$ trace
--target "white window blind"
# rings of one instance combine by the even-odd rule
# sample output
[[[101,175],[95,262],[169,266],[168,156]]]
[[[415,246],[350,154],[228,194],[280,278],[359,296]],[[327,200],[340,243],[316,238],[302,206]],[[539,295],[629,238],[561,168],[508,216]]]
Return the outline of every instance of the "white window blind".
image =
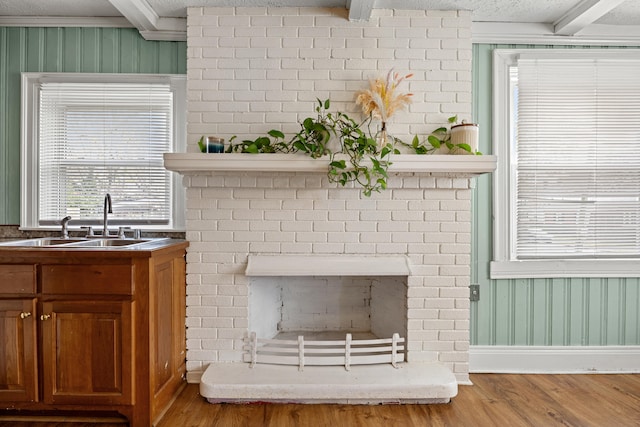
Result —
[[[151,83],[98,83],[42,82],[39,91],[39,114],[37,152],[39,173],[38,226],[58,224],[61,218],[71,214],[74,221],[89,224],[102,222],[104,197],[109,192],[113,200],[113,212],[110,216],[110,223],[133,225],[168,225],[171,220],[172,185],[170,173],[163,168],[163,153],[173,151],[173,94],[169,84]]]
[[[517,105],[514,181],[515,188],[513,232],[514,255],[517,259],[638,257],[640,250],[640,61],[632,59],[606,59],[554,57],[545,58],[522,54],[517,63],[517,89],[514,93]]]

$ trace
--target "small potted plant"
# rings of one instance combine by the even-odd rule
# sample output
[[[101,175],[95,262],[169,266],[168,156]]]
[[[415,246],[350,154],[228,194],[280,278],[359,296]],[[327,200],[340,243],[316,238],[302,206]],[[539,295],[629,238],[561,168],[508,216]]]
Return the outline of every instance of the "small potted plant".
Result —
[[[450,130],[446,127],[441,127],[435,130],[429,135],[424,143],[420,143],[418,136],[414,137],[410,145],[401,141],[402,144],[414,150],[418,154],[468,154],[481,155],[482,153],[477,151],[478,143],[478,125],[464,123],[458,124],[458,116],[448,117],[448,123],[451,124]]]

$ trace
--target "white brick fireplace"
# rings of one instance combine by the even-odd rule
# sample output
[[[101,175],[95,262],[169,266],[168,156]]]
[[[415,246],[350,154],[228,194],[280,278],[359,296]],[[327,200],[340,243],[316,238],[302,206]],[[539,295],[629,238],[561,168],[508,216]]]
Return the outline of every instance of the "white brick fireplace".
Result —
[[[188,194],[189,238],[187,308],[189,378],[196,382],[204,369],[209,368],[203,377],[204,395],[211,391],[214,400],[270,400],[259,390],[247,396],[247,380],[234,390],[223,375],[228,374],[237,379],[244,375],[272,374],[266,364],[248,368],[244,341],[253,330],[268,339],[280,331],[337,331],[389,336],[395,332],[406,338],[405,369],[411,366],[431,377],[450,373],[432,392],[421,389],[417,392],[423,399],[411,395],[406,401],[441,401],[456,395],[458,383],[468,383],[470,224],[470,197],[474,174],[494,168],[494,156],[420,156],[403,154],[395,157],[392,171],[413,162],[418,172],[393,172],[387,190],[366,199],[358,187],[340,188],[328,182],[321,160],[310,160],[317,165],[310,170],[291,172],[260,171],[260,164],[280,163],[280,170],[296,169],[297,155],[181,154],[165,156],[168,168],[183,172]],[[364,396],[360,401],[397,401],[397,396]],[[270,395],[271,399],[306,400],[303,395]],[[454,166],[466,168],[467,172],[445,173],[437,170]],[[394,318],[390,331],[372,325]],[[383,366],[384,374],[401,375],[390,366]],[[368,375],[379,375],[370,367],[362,367]],[[295,367],[287,367],[293,376],[300,374]],[[260,314],[258,308],[278,307]],[[277,287],[275,295],[264,290]],[[438,366],[435,373],[424,366]],[[354,389],[361,390],[367,385],[357,384]],[[343,375],[344,367],[334,367]],[[314,374],[311,367],[303,372]],[[377,310],[387,310],[378,317]]]
[[[223,376],[239,377],[238,368],[255,376],[270,375],[268,365],[247,366],[245,349],[247,336],[256,328],[271,336],[278,329],[351,332],[378,335],[380,318],[398,318],[399,332],[406,339],[403,370],[384,365],[383,375],[400,376],[400,383],[411,389],[416,368],[421,373],[427,365],[436,367],[431,376],[442,381],[431,392],[416,388],[418,395],[405,394],[395,383],[378,382],[387,394],[364,396],[359,401],[406,401],[447,400],[457,392],[457,383],[468,383],[470,235],[470,200],[474,174],[491,171],[496,163],[492,156],[395,156],[388,189],[367,199],[357,187],[339,187],[329,182],[320,160],[303,160],[296,155],[282,155],[199,154],[195,142],[201,135],[254,137],[273,128],[294,134],[299,119],[313,115],[316,98],[332,100],[332,108],[357,116],[352,94],[366,85],[366,79],[393,68],[414,73],[407,89],[414,93],[414,103],[391,124],[392,134],[408,141],[412,134],[426,135],[455,113],[465,118],[470,112],[471,68],[470,16],[469,12],[407,11],[375,11],[369,23],[348,22],[345,10],[308,8],[191,8],[188,12],[188,110],[189,153],[165,156],[166,168],[182,173],[187,191],[187,238],[191,242],[187,259],[187,358],[188,380],[201,381],[202,394],[215,400],[265,400],[263,394],[243,395]],[[320,392],[312,400],[329,400],[357,375],[346,376],[344,367],[333,367],[343,379],[326,384],[327,397]],[[312,367],[301,372],[295,367],[285,367],[318,390],[324,390]],[[271,400],[306,400],[289,389],[270,387]],[[258,307],[269,303],[281,308],[263,316],[276,319],[268,326],[254,317]],[[345,395],[370,386],[355,382]],[[373,367],[353,367],[365,378]],[[403,298],[375,297],[386,292]],[[377,316],[382,304],[387,315]],[[268,287],[277,289],[274,294],[265,294]]]

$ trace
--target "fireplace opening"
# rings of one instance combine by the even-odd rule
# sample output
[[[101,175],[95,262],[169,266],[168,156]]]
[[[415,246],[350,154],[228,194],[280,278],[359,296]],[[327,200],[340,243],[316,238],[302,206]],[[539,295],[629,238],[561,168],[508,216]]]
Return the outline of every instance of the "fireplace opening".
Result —
[[[291,339],[301,334],[318,339],[334,339],[343,337],[347,332],[360,339],[391,337],[395,332],[406,337],[407,323],[407,314],[406,278],[398,277],[317,277],[252,277],[249,286],[249,330],[264,338]]]
[[[252,277],[249,286],[249,332],[262,339],[262,352],[269,356],[264,359],[277,364],[301,364],[300,359],[285,353],[288,349],[283,350],[280,342],[290,344],[292,349],[306,341],[308,354],[319,356],[322,352],[328,357],[306,358],[308,364],[330,364],[331,356],[344,352],[345,338],[353,347],[353,351],[361,354],[352,359],[355,364],[397,361],[404,361],[404,344],[400,342],[399,351],[389,355],[389,360],[378,353],[387,353],[394,344],[389,340],[407,337],[407,294],[406,277],[328,276],[284,277]],[[255,362],[255,355],[245,354],[244,361]],[[282,350],[287,357],[273,357]],[[339,364],[344,364],[344,357],[335,357]],[[254,350],[255,342],[248,347]]]

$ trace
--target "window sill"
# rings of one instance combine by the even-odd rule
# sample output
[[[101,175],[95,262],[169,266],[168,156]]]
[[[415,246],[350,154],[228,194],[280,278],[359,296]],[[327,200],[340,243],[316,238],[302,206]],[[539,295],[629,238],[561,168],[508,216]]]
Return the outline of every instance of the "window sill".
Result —
[[[598,278],[615,277],[640,277],[640,264],[637,259],[586,259],[584,260],[538,260],[516,261],[495,261],[490,263],[490,279],[545,278],[589,278],[594,277]]]

